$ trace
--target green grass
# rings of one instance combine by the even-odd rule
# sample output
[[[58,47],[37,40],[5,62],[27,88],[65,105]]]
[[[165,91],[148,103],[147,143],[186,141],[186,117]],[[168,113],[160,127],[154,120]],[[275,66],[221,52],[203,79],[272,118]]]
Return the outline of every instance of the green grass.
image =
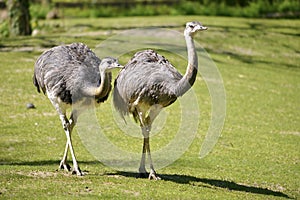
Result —
[[[143,199],[271,199],[300,198],[300,157],[299,153],[300,131],[299,89],[300,83],[299,20],[274,20],[189,16],[165,17],[137,17],[85,19],[69,19],[49,21],[39,21],[40,34],[35,37],[6,38],[0,40],[0,53],[1,57],[0,72],[0,129],[0,199],[80,199],[84,198]],[[135,173],[119,172],[101,164],[86,150],[78,135],[74,132],[73,141],[81,169],[89,172],[86,176],[78,177],[62,171],[56,171],[64,149],[65,137],[58,116],[47,98],[36,92],[31,80],[35,60],[43,51],[61,43],[84,42],[94,49],[96,45],[110,36],[118,33],[124,29],[149,26],[164,26],[182,32],[186,21],[199,20],[209,27],[208,31],[199,34],[196,39],[208,52],[218,67],[223,79],[226,92],[227,113],[224,128],[216,146],[210,154],[203,159],[199,159],[199,151],[209,125],[210,117],[210,98],[205,82],[200,78],[193,87],[196,93],[200,106],[201,118],[198,133],[192,144],[182,157],[172,164],[157,171],[164,180],[158,181],[150,181],[146,179],[135,179]],[[97,115],[106,133],[107,137],[124,149],[128,148],[138,153],[141,149],[142,141],[130,137],[121,133],[111,118],[111,98],[97,109]],[[178,105],[174,104],[165,111],[169,113],[167,126],[151,139],[154,150],[167,143],[176,129]],[[166,52],[161,52],[183,73],[186,64],[184,60]],[[25,105],[29,102],[35,103],[37,109],[27,110]],[[129,55],[125,55],[119,59],[123,65],[128,61]]]

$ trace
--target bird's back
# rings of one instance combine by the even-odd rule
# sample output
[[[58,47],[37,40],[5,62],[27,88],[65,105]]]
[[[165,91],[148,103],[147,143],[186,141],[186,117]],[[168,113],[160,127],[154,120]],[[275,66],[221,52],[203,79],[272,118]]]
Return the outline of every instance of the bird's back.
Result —
[[[53,95],[60,98],[63,102],[71,104],[74,100],[79,98],[83,95],[81,91],[84,87],[91,85],[95,86],[100,84],[99,65],[101,61],[87,46],[81,43],[74,43],[69,45],[63,45],[51,48],[51,49],[43,53],[37,60],[35,64],[34,74],[33,81],[35,86],[37,87],[38,91],[42,90],[44,93],[49,92]],[[112,78],[110,73],[108,78]]]
[[[183,77],[172,65],[169,61],[162,56],[158,54],[152,50],[145,50],[136,53],[133,57],[125,66],[121,71],[118,76],[115,82],[114,95],[114,103],[117,109],[123,114],[128,114],[128,110],[130,110],[130,105],[139,97],[139,101],[150,106],[155,104],[159,104],[164,107],[169,105],[174,102],[177,98],[175,94],[174,87],[178,81]]]

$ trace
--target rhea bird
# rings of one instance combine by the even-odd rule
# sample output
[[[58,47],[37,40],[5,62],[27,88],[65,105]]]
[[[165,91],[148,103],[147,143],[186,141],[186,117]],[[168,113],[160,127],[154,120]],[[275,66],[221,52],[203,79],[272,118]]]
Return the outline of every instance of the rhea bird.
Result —
[[[100,60],[85,44],[79,43],[73,43],[69,45],[63,45],[54,47],[44,52],[36,61],[34,69],[33,82],[36,87],[38,92],[43,91],[47,96],[57,111],[67,138],[64,154],[59,167],[70,172],[71,168],[67,162],[67,158],[69,149],[72,157],[73,165],[72,173],[80,176],[84,174],[80,169],[77,162],[72,143],[71,136],[72,131],[77,121],[78,117],[83,111],[89,107],[97,105],[107,100],[112,87],[111,85],[112,77],[111,70],[115,68],[122,68],[122,67],[115,58],[107,57]],[[66,112],[69,106],[73,108],[68,119]]]
[[[120,113],[123,118],[126,115],[132,114],[134,119],[140,124],[143,136],[143,141],[142,156],[139,169],[139,177],[146,177],[157,180],[161,178],[156,173],[153,165],[150,150],[150,141],[149,141],[151,126],[154,120],[163,108],[168,106],[175,102],[177,98],[181,96],[189,90],[194,83],[197,75],[198,65],[197,55],[193,39],[194,36],[197,32],[208,29],[199,22],[187,22],[184,32],[187,47],[188,59],[188,63],[185,75],[181,75],[167,59],[157,53],[153,50],[146,50],[137,52],[119,73],[114,83],[113,101],[115,107]],[[146,153],[150,164],[150,174],[147,173],[145,164],[146,160]]]

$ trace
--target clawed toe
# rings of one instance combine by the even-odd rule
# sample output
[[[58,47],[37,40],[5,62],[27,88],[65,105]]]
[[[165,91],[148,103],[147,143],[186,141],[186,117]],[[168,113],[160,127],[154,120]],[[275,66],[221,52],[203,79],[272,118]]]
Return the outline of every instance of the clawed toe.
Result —
[[[70,171],[71,169],[70,165],[69,164],[62,161],[60,164],[59,169],[65,170],[66,171]]]
[[[152,172],[151,171],[148,177],[149,180],[153,179],[154,180],[161,180],[161,178],[157,175],[155,171]]]
[[[70,172],[71,170],[71,166],[67,163],[62,161],[60,164],[59,169],[64,170]],[[72,174],[76,174],[78,176],[83,176],[84,174],[80,169],[79,167],[75,167],[72,171]]]
[[[149,180],[153,179],[154,180],[160,180],[162,179],[158,176],[154,170],[150,170],[152,171],[150,173],[144,172],[140,172],[137,176],[137,178],[148,178]]]
[[[80,170],[79,166],[77,169],[73,169],[72,174],[76,174],[78,176],[82,176],[85,174]]]

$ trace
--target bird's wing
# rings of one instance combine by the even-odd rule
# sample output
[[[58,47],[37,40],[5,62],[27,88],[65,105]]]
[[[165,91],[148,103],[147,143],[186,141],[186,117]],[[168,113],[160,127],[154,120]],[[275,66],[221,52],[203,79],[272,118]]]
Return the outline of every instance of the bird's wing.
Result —
[[[40,56],[36,62],[35,67],[34,77],[35,85],[37,85],[43,90],[44,94],[46,90],[50,90],[53,94],[59,97],[64,101],[71,103],[72,101],[72,94],[80,95],[81,89],[90,85],[97,85],[99,82],[99,69],[98,67],[101,61],[87,46],[81,43],[75,43],[68,45],[63,45],[55,47],[45,52]]]
[[[142,74],[144,70],[146,74],[148,72],[146,71],[153,72],[159,72],[169,80],[173,80],[174,79],[179,80],[183,77],[182,76],[170,62],[163,56],[159,54],[153,50],[143,50],[145,51],[140,51],[135,54],[129,62],[125,65],[124,70],[125,71],[130,71],[134,69],[129,69],[132,68],[139,68],[133,70],[139,70]]]
[[[128,111],[132,105],[137,103],[137,100],[151,106],[155,104],[159,104],[163,106],[168,106],[176,100],[176,96],[173,88],[176,84],[182,77],[182,76],[172,65],[169,61],[162,56],[158,54],[152,50],[144,50],[136,53],[133,57],[125,66],[121,71],[118,76],[115,82],[114,97],[114,103],[116,107],[123,115],[128,113]]]
[[[170,62],[163,56],[159,54],[152,50],[145,50],[136,53],[132,59],[127,63],[125,67],[120,73],[128,74],[126,80],[123,80],[123,82],[127,80],[128,81],[135,83],[134,87],[139,88],[150,88],[151,85],[167,90],[169,90],[164,92],[172,92],[172,86],[183,77]],[[147,92],[149,91],[144,91]]]

